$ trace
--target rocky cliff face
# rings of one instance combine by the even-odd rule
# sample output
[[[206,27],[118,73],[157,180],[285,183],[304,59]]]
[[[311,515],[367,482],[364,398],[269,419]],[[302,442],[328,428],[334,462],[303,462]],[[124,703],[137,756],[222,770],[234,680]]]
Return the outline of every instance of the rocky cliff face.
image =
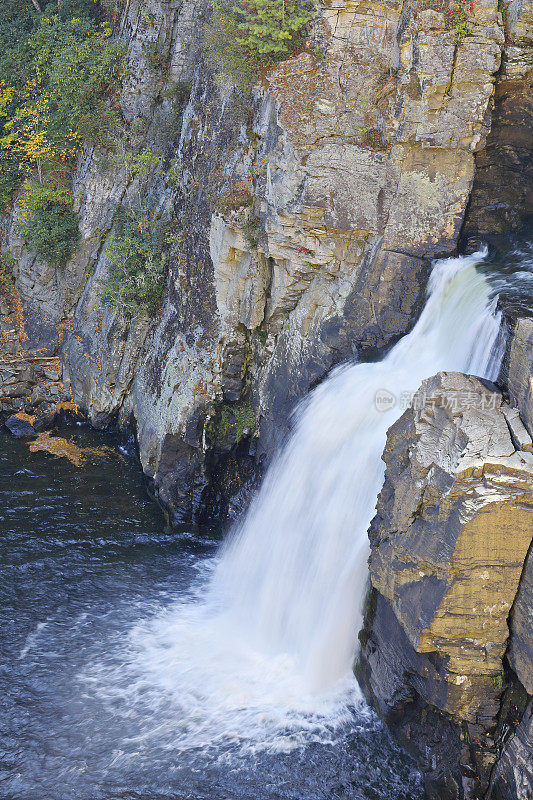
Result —
[[[504,360],[500,380],[508,389],[511,404],[517,408],[524,423],[530,435],[533,435],[533,317],[519,317],[514,322],[508,346],[508,351]]]
[[[468,36],[458,35],[454,21],[438,4],[340,2],[321,5],[307,48],[267,74],[246,107],[232,88],[210,75],[202,43],[202,25],[210,8],[208,3],[130,0],[119,29],[130,48],[128,76],[120,100],[124,129],[117,132],[117,148],[113,155],[95,148],[82,152],[74,181],[83,243],[62,272],[40,263],[24,249],[16,230],[17,206],[6,221],[5,245],[18,257],[17,287],[23,302],[30,347],[58,347],[57,330],[65,328],[61,353],[65,379],[70,379],[73,397],[95,425],[104,426],[116,419],[135,424],[143,467],[175,520],[199,516],[201,508],[220,512],[285,435],[293,405],[338,362],[353,354],[367,358],[391,344],[411,326],[420,304],[431,256],[454,251],[471,193],[478,154],[484,151],[490,128],[493,97],[505,39],[503,20],[495,0],[475,0],[468,9]],[[138,194],[172,215],[181,233],[170,254],[167,294],[158,320],[136,319],[129,327],[115,311],[101,307],[102,282],[107,272],[106,251],[119,204]],[[158,168],[132,178],[122,144],[131,133],[160,156]],[[166,66],[154,70],[146,56],[146,42],[156,42]]]
[[[389,431],[385,453],[386,477],[370,532],[371,546],[370,569],[373,593],[362,637],[361,677],[368,692],[405,745],[417,756],[425,772],[429,798],[528,798],[533,788],[530,756],[533,743],[531,735],[531,557],[526,561],[533,536],[533,459],[531,439],[519,417],[494,386],[476,378],[455,373],[442,373],[424,382],[412,406]]]
[[[532,79],[533,11],[531,4],[520,0],[514,0],[501,6],[506,40],[495,92],[491,129],[487,139],[486,147],[476,153],[476,175],[462,237],[470,249],[475,249],[480,242],[485,242],[496,235],[520,227],[526,213],[531,214],[533,193],[531,118],[533,107]]]

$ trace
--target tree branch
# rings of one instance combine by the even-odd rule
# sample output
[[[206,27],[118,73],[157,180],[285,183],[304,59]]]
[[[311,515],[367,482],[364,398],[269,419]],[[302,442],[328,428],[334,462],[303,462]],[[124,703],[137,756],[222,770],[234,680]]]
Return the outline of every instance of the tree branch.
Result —
[[[42,13],[42,10],[39,4],[38,0],[31,0],[32,3],[35,9],[40,13]]]

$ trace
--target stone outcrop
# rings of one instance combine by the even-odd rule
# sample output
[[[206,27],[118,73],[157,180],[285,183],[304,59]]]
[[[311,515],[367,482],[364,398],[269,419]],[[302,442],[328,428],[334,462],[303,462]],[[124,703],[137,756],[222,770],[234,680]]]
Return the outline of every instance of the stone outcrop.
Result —
[[[518,317],[513,323],[511,334],[509,337],[507,350],[502,369],[501,379],[507,388],[511,405],[518,409],[521,418],[530,435],[533,435],[533,317]]]
[[[504,27],[506,42],[495,92],[491,129],[487,139],[486,147],[476,153],[476,174],[463,234],[464,240],[472,250],[496,235],[520,228],[526,218],[533,213],[533,138],[531,134],[531,118],[533,111],[533,4],[530,0],[512,0],[502,5],[502,20]]]
[[[70,387],[62,381],[62,367],[58,356],[52,354],[49,348],[30,349],[28,345],[29,337],[27,333],[20,296],[16,293],[0,289],[0,412],[1,416],[30,411],[43,424],[56,416],[58,406],[62,407],[71,400]]]
[[[513,800],[531,797],[533,793],[533,639],[533,550],[531,548],[522,576],[511,619],[511,635],[508,654],[509,665],[518,679],[521,692],[517,692],[515,700],[521,708],[525,706],[522,718],[507,740],[503,742],[503,748],[492,779],[489,797],[495,800]]]
[[[425,772],[429,798],[475,798],[492,797],[527,798],[522,788],[530,779],[527,755],[531,720],[525,696],[531,689],[531,588],[528,567],[523,568],[533,537],[533,458],[531,440],[524,427],[521,437],[523,449],[517,449],[516,422],[499,389],[484,380],[455,373],[440,373],[424,382],[412,405],[390,429],[384,455],[386,476],[370,531],[372,550],[369,562],[373,593],[362,637],[363,646],[360,669],[363,685],[400,739],[416,756]],[[522,785],[520,791],[498,794],[497,785],[514,781]]]

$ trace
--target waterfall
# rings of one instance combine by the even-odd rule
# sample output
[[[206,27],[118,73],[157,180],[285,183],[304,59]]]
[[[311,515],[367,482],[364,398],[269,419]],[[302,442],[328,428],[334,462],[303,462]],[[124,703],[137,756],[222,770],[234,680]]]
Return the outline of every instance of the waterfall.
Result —
[[[177,603],[154,619],[139,624],[132,633],[130,645],[142,661],[143,679],[131,682],[139,696],[155,683],[177,703],[183,724],[175,748],[199,747],[224,740],[266,740],[273,746],[308,734],[321,735],[358,695],[352,671],[367,579],[368,531],[385,470],[381,457],[388,428],[401,414],[423,379],[441,370],[457,370],[495,379],[501,358],[500,321],[488,282],[474,267],[483,254],[437,262],[431,274],[426,305],[415,327],[379,363],[349,363],[335,370],[298,408],[292,435],[270,468],[247,514],[223,548],[207,582],[194,598]]]

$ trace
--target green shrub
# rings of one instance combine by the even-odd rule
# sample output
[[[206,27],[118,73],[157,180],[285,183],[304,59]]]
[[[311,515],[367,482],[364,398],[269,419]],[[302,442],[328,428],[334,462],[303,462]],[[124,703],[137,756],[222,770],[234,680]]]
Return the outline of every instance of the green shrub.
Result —
[[[182,106],[186,105],[189,101],[192,90],[192,82],[174,82],[165,90],[165,97],[172,102]]]
[[[156,118],[157,129],[160,140],[164,143],[175,142],[179,141],[181,133],[183,121],[183,116],[182,109],[173,107],[166,113],[161,109],[158,110]]]
[[[0,79],[17,88],[23,83],[29,73],[28,65],[29,59],[27,48],[27,42],[36,20],[37,14],[31,2],[21,2],[21,0],[1,0],[0,5]]]
[[[256,249],[258,245],[261,226],[259,218],[250,213],[242,226],[243,235],[246,242],[251,249]]]
[[[75,152],[81,142],[102,143],[116,130],[117,114],[110,106],[109,97],[118,91],[124,71],[126,49],[122,43],[112,38],[110,24],[97,24],[95,0],[61,0],[49,5],[44,14],[15,12],[12,0],[7,0],[7,6],[0,5],[0,190],[0,203],[4,208],[23,177],[37,173],[40,184],[48,174],[64,170],[72,163]],[[6,33],[6,25],[12,20],[11,40]],[[71,16],[72,12],[79,12],[80,16]]]
[[[137,209],[122,208],[117,215],[114,234],[107,249],[108,274],[103,284],[103,301],[106,306],[118,308],[123,318],[129,321],[138,314],[144,314],[152,318],[160,307],[164,294],[166,283],[166,253],[171,235],[168,219],[158,218],[152,206],[145,204]]]
[[[225,213],[233,211],[237,211],[243,208],[252,206],[253,202],[253,197],[252,190],[248,186],[243,187],[239,184],[218,194],[214,200],[214,208],[221,213]]]
[[[0,253],[0,293],[9,294],[13,291],[15,285],[15,281],[13,272],[16,262],[14,257],[11,253],[5,252],[7,253]]]
[[[158,130],[163,139],[168,142],[173,141],[178,141],[180,137],[183,121],[183,114],[190,97],[192,90],[192,84],[188,82],[175,82],[165,92],[164,97],[170,101],[172,107],[166,113],[160,110],[160,117],[158,121]]]
[[[123,10],[125,5],[125,0],[100,0],[101,6],[109,16],[114,22],[116,21]]]
[[[22,217],[19,228],[28,248],[34,251],[39,258],[58,267],[64,266],[67,262],[80,238],[77,216],[72,209],[74,199],[72,193],[64,188],[51,185],[41,185],[35,181],[31,180],[26,183],[21,203],[22,209]]]
[[[37,210],[24,227],[24,237],[27,247],[35,252],[38,257],[56,266],[62,267],[67,263],[79,239],[78,218],[72,210],[59,203],[51,203],[45,208]]]
[[[18,160],[12,154],[6,153],[0,160],[0,211],[5,211],[11,202],[14,194],[23,179],[23,174],[20,168]]]
[[[146,146],[137,153],[132,155],[131,158],[130,170],[132,175],[138,174],[144,176],[148,175],[154,172],[158,166],[161,157],[150,148],[151,147]]]
[[[143,43],[143,54],[150,68],[155,72],[159,72],[164,70],[168,63],[168,56],[163,49],[158,41],[148,41]]]
[[[108,97],[119,90],[125,66],[125,48],[123,43],[111,37],[111,27],[107,24],[97,25],[87,17],[73,18],[64,22],[57,16],[43,18],[38,29],[29,41],[34,55],[34,69],[43,76],[39,90],[48,94],[48,136],[60,145],[74,132],[79,138],[94,143],[101,143],[102,138],[107,138],[115,119],[106,102]]]
[[[206,432],[212,443],[221,445],[226,444],[230,435],[236,445],[249,433],[253,433],[256,426],[256,417],[253,408],[249,402],[241,401],[234,404],[222,404],[219,408],[216,415],[209,420],[206,427]]]
[[[474,5],[473,0],[418,0],[416,8],[420,11],[431,9],[443,14],[447,30],[455,31],[456,42],[460,43],[466,36],[470,35],[470,23],[472,20],[474,9]]]
[[[214,0],[212,20],[205,28],[205,38],[211,60],[216,70],[231,78],[242,92],[246,92],[256,83],[261,69],[267,69],[290,55],[304,41],[304,28],[312,18],[312,5],[306,0],[242,0],[236,3],[231,0]]]
[[[45,10],[45,14],[52,14],[57,10],[62,20],[67,20],[76,17],[81,17],[85,16],[97,19],[99,15],[99,5],[97,0],[57,0],[57,2],[51,2]]]

